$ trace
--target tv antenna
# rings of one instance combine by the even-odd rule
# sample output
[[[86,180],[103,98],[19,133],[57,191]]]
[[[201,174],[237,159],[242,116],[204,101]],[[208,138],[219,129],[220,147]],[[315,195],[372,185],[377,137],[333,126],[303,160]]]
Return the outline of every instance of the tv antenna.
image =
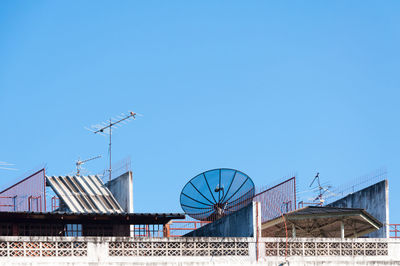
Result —
[[[11,167],[14,166],[16,165],[14,164],[2,161],[0,161],[0,170],[10,170],[17,171],[18,169]]]
[[[324,194],[327,192],[331,192],[332,193],[329,189],[332,187],[330,186],[322,186],[320,182],[319,172],[317,172],[317,173],[310,185],[310,187],[313,185],[316,180],[317,180],[318,185],[316,188],[318,191],[318,195],[314,198],[311,200],[315,201],[319,201],[318,204],[318,205],[322,206],[325,200],[324,198]]]
[[[134,120],[138,114],[134,112],[129,112],[129,114],[127,115],[123,113],[115,118],[110,118],[107,122],[103,122],[100,124],[95,125],[91,126],[93,129],[85,128],[87,129],[95,134],[103,135],[105,134],[109,134],[109,171],[108,169],[109,175],[109,181],[111,181],[112,171],[112,164],[111,166],[112,158],[112,154],[111,150],[112,144],[112,131],[114,126],[114,130],[120,126],[121,126],[120,123],[126,124],[128,119],[131,118]]]
[[[77,162],[76,160],[76,165],[77,171],[76,176],[80,176],[81,166],[83,164],[87,162],[101,157],[101,155],[98,155],[98,156],[87,159],[82,161],[79,158]]]

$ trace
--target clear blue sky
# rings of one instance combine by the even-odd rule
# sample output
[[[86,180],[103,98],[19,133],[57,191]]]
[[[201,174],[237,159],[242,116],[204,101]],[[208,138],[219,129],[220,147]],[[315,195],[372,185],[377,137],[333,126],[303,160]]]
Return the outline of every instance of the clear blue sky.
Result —
[[[305,187],[318,170],[330,185],[339,185],[381,167],[387,167],[390,187],[391,223],[400,223],[400,214],[396,213],[400,198],[395,192],[400,183],[400,128],[399,124],[400,74],[400,3],[395,1],[110,1],[0,1],[0,110],[2,123],[0,133],[0,161],[15,163],[19,171],[0,171],[0,186],[42,163],[46,163],[49,175],[63,175],[73,172],[75,160],[100,154],[104,157],[87,164],[86,168],[95,174],[107,166],[107,140],[83,129],[118,114],[132,110],[145,115],[115,132],[113,149],[115,161],[131,154],[134,177],[135,210],[139,212],[180,212],[179,197],[181,189],[190,178],[205,170],[221,167],[237,168],[251,176],[258,187],[296,172],[301,186]]]

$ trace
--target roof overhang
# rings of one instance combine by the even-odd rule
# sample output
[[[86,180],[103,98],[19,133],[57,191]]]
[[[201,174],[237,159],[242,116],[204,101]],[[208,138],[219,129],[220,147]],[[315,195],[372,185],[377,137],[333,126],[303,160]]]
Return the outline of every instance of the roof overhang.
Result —
[[[111,214],[85,213],[67,213],[47,212],[43,213],[39,212],[0,212],[0,223],[22,223],[20,222],[29,223],[48,223],[71,224],[81,224],[88,223],[97,224],[101,223],[116,224],[165,224],[174,219],[184,219],[186,215],[178,213],[115,213]]]
[[[341,237],[341,225],[344,224],[344,229],[345,237],[358,237],[377,230],[384,225],[363,209],[343,208],[309,206],[304,208],[288,213],[262,224],[262,236],[269,237],[282,237],[286,236],[286,230],[288,235],[292,235],[293,227],[296,232],[296,237]]]

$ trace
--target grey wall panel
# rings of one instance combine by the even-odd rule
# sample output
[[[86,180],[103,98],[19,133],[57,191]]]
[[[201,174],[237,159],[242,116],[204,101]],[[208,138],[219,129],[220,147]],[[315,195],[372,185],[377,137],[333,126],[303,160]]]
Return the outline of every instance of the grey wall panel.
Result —
[[[327,205],[328,206],[336,207],[359,208],[365,209],[369,213],[385,225],[382,228],[375,232],[365,235],[368,237],[380,238],[384,238],[388,237],[388,231],[389,215],[388,182],[386,179],[375,184],[361,190],[348,195],[338,200]]]
[[[120,176],[106,183],[107,188],[109,189],[124,211],[129,213],[133,213],[133,186],[132,173],[133,172],[129,171]]]
[[[254,202],[247,206],[233,213],[204,226],[185,235],[185,237],[253,237],[255,230],[254,226],[255,222],[255,213],[254,209],[256,205]]]

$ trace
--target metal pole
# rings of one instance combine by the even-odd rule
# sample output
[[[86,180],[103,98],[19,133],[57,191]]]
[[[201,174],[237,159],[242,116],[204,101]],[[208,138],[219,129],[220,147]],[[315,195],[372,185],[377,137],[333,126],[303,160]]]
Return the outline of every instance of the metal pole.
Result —
[[[15,196],[13,197],[14,211],[16,211],[16,200],[17,196]]]
[[[110,117],[110,127],[109,125],[110,131],[109,147],[109,158],[110,156],[109,161],[110,159],[109,164],[109,181],[111,181],[111,176],[112,168],[111,164],[112,160],[111,155],[112,155],[111,150],[111,141],[112,137],[111,139],[112,133],[112,121]]]
[[[45,168],[43,168],[44,182],[44,190],[43,188],[44,192],[44,212],[46,212],[46,179]]]
[[[297,205],[296,190],[296,176],[292,177],[294,178],[294,201],[295,201],[294,205],[295,211],[297,209]]]
[[[135,118],[136,113],[132,112],[129,112],[131,113],[127,116],[115,122],[112,122],[112,118],[110,118],[109,123],[109,125],[103,127],[92,132],[96,134],[97,133],[102,132],[106,129],[109,128],[110,132],[109,141],[109,153],[110,157],[109,166],[109,181],[111,181],[112,172],[112,168],[111,164],[112,160],[111,154],[112,156],[111,146],[112,148],[112,126],[113,126],[121,122],[130,118],[131,116],[134,120]]]

